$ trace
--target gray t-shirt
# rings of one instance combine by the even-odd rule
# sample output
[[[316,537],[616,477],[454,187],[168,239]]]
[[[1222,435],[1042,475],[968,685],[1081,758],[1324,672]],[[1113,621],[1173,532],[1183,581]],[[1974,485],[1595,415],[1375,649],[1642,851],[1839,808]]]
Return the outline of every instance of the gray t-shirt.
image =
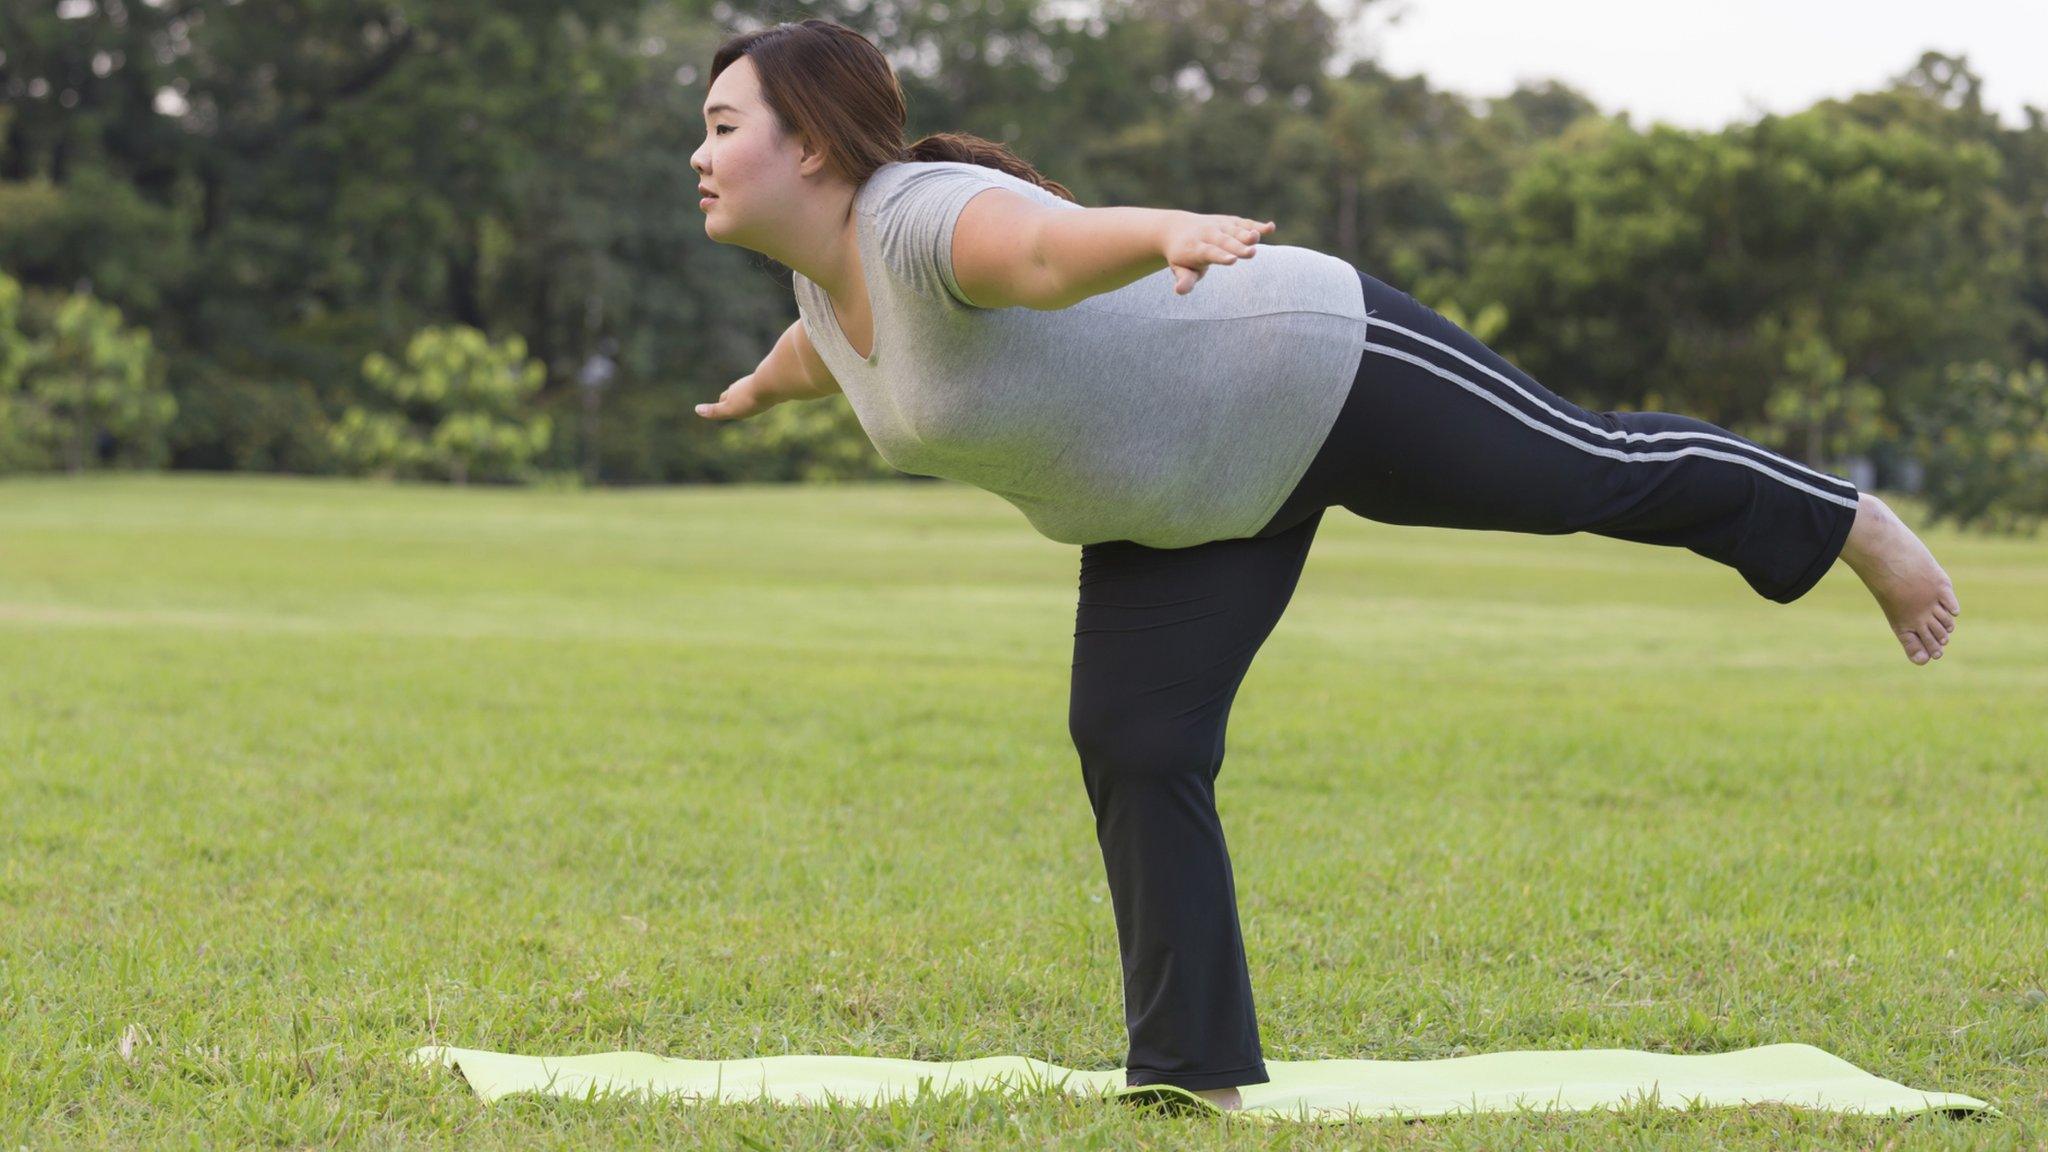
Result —
[[[827,293],[798,272],[792,282],[804,328],[883,460],[903,472],[950,478],[988,490],[1013,503],[1041,535],[1071,545],[1123,539],[1165,549],[1254,535],[1278,511],[1326,438],[1364,355],[1367,321],[1359,273],[1344,260],[1307,248],[1259,243],[1256,257],[1210,266],[1187,296],[1175,294],[1173,272],[1164,267],[1124,287],[1058,310],[977,307],[966,300],[952,269],[952,229],[969,199],[993,187],[1011,190],[1057,210],[1083,209],[1029,182],[985,166],[951,161],[885,163],[855,193],[855,225],[873,320],[872,354],[863,360],[840,330]]]

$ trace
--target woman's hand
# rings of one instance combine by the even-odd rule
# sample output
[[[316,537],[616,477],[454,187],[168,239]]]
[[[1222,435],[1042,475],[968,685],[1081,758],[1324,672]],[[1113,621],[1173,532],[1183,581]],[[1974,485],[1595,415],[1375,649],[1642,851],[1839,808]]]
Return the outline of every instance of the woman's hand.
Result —
[[[753,416],[780,402],[785,398],[764,392],[757,386],[755,373],[749,373],[728,386],[716,401],[696,405],[695,410],[697,414],[708,419],[739,419]]]
[[[1169,229],[1164,248],[1165,258],[1175,277],[1175,293],[1184,295],[1191,291],[1211,263],[1233,264],[1240,257],[1249,259],[1256,254],[1255,244],[1277,225],[1270,221],[1262,223],[1237,216],[1188,214]]]

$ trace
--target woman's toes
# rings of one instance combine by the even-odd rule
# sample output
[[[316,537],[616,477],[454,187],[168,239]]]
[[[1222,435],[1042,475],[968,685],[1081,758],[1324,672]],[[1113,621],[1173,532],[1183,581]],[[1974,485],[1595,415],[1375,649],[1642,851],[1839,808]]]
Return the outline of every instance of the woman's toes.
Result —
[[[1910,630],[1905,630],[1898,633],[1900,641],[1909,659],[1916,664],[1923,664],[1930,658],[1918,635]]]
[[[1953,615],[1960,616],[1959,602],[1954,594],[1952,586],[1945,584],[1941,588],[1938,598],[1942,605]]]
[[[1925,630],[1937,649],[1946,644],[1950,631],[1938,618],[1931,618],[1925,626]]]

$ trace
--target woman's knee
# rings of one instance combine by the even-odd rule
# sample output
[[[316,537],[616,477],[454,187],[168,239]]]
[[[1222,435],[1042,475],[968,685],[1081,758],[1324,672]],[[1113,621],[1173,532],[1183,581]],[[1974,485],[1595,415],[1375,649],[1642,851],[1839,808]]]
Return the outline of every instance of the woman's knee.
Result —
[[[1189,720],[1129,707],[1127,701],[1117,705],[1073,705],[1069,712],[1069,731],[1085,772],[1092,774],[1115,773],[1168,773],[1182,771],[1214,772],[1219,744],[1215,723]]]

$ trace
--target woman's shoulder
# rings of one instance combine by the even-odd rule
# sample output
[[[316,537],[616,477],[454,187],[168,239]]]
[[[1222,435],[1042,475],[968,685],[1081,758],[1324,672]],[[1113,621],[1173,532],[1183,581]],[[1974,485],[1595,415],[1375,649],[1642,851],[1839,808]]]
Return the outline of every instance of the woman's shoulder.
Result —
[[[857,198],[863,210],[872,216],[912,204],[946,199],[966,192],[996,187],[1018,192],[1037,202],[1064,205],[1068,202],[1033,183],[993,167],[964,161],[931,160],[927,161],[893,161],[875,170],[861,188]]]

